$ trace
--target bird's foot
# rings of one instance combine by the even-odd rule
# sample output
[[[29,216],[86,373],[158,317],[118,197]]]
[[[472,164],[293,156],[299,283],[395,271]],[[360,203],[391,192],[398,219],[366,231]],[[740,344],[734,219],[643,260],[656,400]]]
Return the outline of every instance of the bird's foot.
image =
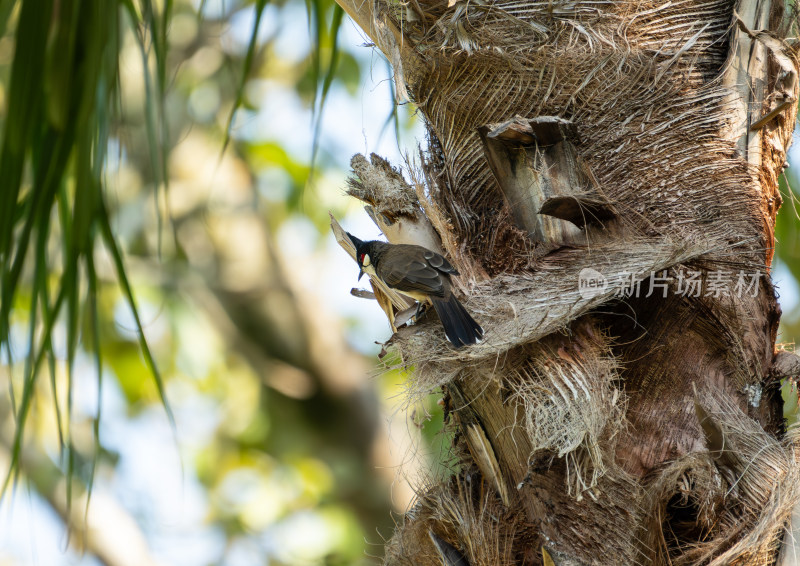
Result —
[[[413,323],[417,323],[420,319],[423,316],[427,313],[428,309],[428,303],[424,303],[418,302],[417,304],[415,313],[413,317]]]

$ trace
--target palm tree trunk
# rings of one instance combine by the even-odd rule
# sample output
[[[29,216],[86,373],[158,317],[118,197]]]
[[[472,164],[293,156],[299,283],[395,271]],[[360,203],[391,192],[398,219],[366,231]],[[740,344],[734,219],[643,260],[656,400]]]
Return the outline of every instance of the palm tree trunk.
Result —
[[[781,202],[778,185],[796,117],[797,57],[786,39],[796,22],[777,1],[697,0],[689,3],[503,0],[494,3],[413,1],[409,3],[338,1],[393,63],[398,92],[416,103],[428,127],[429,147],[410,187],[401,190],[372,173],[392,170],[378,158],[355,160],[357,195],[392,229],[384,230],[391,241],[415,241],[402,227],[430,223],[443,249],[460,272],[466,305],[488,332],[483,343],[456,351],[448,346],[435,320],[399,329],[392,341],[404,364],[415,368],[414,393],[442,387],[460,468],[453,478],[425,490],[387,547],[386,564],[775,564],[779,559],[782,537],[800,495],[797,435],[784,429],[779,379],[792,375],[773,369],[779,309],[769,274],[774,243],[774,219]]]

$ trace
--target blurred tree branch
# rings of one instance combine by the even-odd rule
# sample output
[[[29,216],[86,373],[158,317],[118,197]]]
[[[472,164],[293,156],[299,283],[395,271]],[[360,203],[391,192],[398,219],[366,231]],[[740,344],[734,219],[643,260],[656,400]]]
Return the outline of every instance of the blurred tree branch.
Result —
[[[22,450],[19,462],[19,472],[29,485],[53,510],[61,519],[70,534],[69,543],[79,553],[86,551],[94,556],[105,566],[157,566],[161,564],[151,555],[147,542],[136,521],[114,498],[102,491],[94,490],[91,494],[91,505],[87,505],[88,487],[75,478],[65,478],[62,472],[45,454],[27,442]],[[13,444],[13,426],[0,426],[0,464],[7,466],[10,461]],[[6,399],[1,399],[0,404],[0,422],[8,423],[11,417],[10,408]],[[67,502],[66,481],[72,481],[73,501]]]

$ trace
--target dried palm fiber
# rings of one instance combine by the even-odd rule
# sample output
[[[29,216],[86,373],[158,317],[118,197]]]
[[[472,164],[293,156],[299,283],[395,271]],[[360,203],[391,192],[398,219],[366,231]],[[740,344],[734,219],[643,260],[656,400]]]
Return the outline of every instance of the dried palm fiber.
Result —
[[[551,3],[495,3],[490,11],[480,4],[457,5],[452,16],[443,16],[435,26],[402,21],[404,36],[414,54],[404,59],[405,78],[426,118],[438,151],[434,155],[432,195],[440,207],[449,208],[449,218],[459,250],[448,250],[465,264],[476,261],[490,267],[498,250],[491,245],[494,234],[509,225],[508,214],[484,158],[476,127],[514,115],[565,114],[580,126],[580,155],[590,165],[606,194],[620,207],[628,235],[643,245],[616,241],[611,249],[581,250],[588,256],[580,262],[575,251],[555,255],[538,268],[551,284],[539,280],[509,281],[501,278],[476,291],[475,296],[495,297],[509,287],[542,289],[541,302],[551,304],[554,295],[574,300],[562,291],[578,279],[567,271],[554,286],[548,270],[564,265],[621,264],[617,271],[644,274],[709,252],[735,253],[762,265],[770,243],[761,230],[760,202],[764,195],[740,188],[753,185],[755,174],[736,154],[735,145],[720,135],[726,120],[724,101],[728,92],[718,79],[727,48],[721,32],[730,24],[731,5],[721,2],[668,5],[641,3],[570,3],[561,10]],[[522,319],[490,336],[483,348],[470,350],[471,355],[491,356],[511,344],[492,344],[493,336],[515,336],[518,344],[547,333],[532,333],[544,317],[565,322],[583,313],[585,304],[576,299],[572,317],[538,313],[532,321]],[[480,36],[480,48],[471,53],[447,46],[447,29],[462,29]],[[647,259],[660,256],[670,259],[666,262],[620,260],[620,253],[639,247]],[[483,269],[460,265],[461,272],[479,275]],[[511,309],[522,314],[533,306],[524,304]],[[667,41],[656,37],[668,29]],[[439,5],[429,7],[438,18]],[[597,262],[591,252],[605,257]],[[712,14],[711,21],[697,17]]]
[[[392,218],[415,215],[418,211],[416,194],[409,184],[404,179],[401,172],[384,159],[375,154],[371,154],[369,162],[362,154],[355,154],[350,162],[355,174],[348,179],[348,187],[347,194],[368,203],[376,209],[378,213],[388,215]]]
[[[512,508],[522,507],[528,521],[543,538],[550,553],[561,558],[557,563],[596,564],[608,563],[627,564],[647,563],[640,549],[639,530],[647,511],[640,507],[641,489],[635,480],[615,463],[614,452],[617,437],[624,432],[621,396],[614,381],[606,337],[593,335],[593,321],[583,319],[575,324],[571,336],[552,336],[524,347],[524,351],[511,350],[505,365],[485,361],[468,367],[447,387],[451,397],[449,405],[451,417],[463,432],[479,426],[490,440],[489,448],[499,456],[502,475],[495,483],[505,482]],[[527,417],[537,411],[541,412],[541,419],[559,420],[534,431]],[[523,382],[534,369],[542,372],[531,382]],[[558,392],[555,380],[560,387],[573,388],[576,394]],[[567,555],[578,562],[565,562]],[[537,385],[545,392],[536,392]]]
[[[600,478],[595,489],[597,495],[579,502],[557,483],[539,484],[535,476],[552,477],[542,469],[532,468],[531,477],[520,489],[522,496],[535,489],[540,497],[531,498],[539,507],[534,511],[539,519],[535,524],[528,520],[529,510],[515,505],[505,507],[487,483],[482,483],[477,496],[464,497],[469,482],[480,482],[480,476],[470,471],[463,472],[450,480],[419,492],[417,504],[407,513],[386,548],[384,564],[418,566],[443,564],[429,536],[430,530],[461,552],[470,565],[541,564],[541,548],[545,546],[560,564],[650,564],[641,536],[641,525],[647,521],[646,511],[637,504],[643,497],[642,490],[632,478],[616,469]],[[578,552],[568,555],[553,546],[553,541],[561,541]],[[553,469],[563,471],[560,459],[552,462]],[[561,525],[566,516],[573,522],[563,530]],[[597,554],[597,549],[603,549],[604,554]]]
[[[549,337],[527,346],[526,356],[516,368],[504,367],[504,379],[512,393],[507,403],[519,405],[524,416],[521,420],[531,444],[530,459],[553,455],[563,459],[567,470],[567,486],[569,493],[581,500],[584,491],[596,487],[598,479],[614,463],[609,461],[616,435],[622,427],[624,411],[623,394],[618,388],[617,364],[608,346],[606,337],[581,333],[567,343],[559,344],[559,340]]]
[[[800,498],[799,469],[797,455],[800,437],[794,429],[780,442],[711,385],[700,398],[724,441],[697,448],[657,469],[639,481],[619,468],[614,459],[614,434],[629,434],[619,421],[606,423],[612,434],[597,434],[604,474],[594,478],[593,486],[582,485],[581,498],[569,493],[572,459],[558,456],[556,441],[549,451],[540,438],[548,427],[536,426],[533,432],[524,418],[516,417],[517,426],[507,427],[506,423],[516,421],[506,415],[523,412],[517,402],[534,404],[538,399],[520,399],[518,394],[496,390],[501,376],[488,380],[493,368],[487,364],[470,368],[470,375],[461,375],[448,387],[452,391],[465,391],[463,399],[478,399],[477,388],[484,403],[492,408],[481,423],[499,454],[516,453],[518,462],[504,461],[505,473],[519,483],[511,489],[521,498],[509,508],[523,507],[532,532],[539,533],[552,554],[563,559],[559,564],[733,564],[772,565],[790,514]],[[552,336],[527,347],[528,365],[537,366],[537,348],[554,347]],[[572,406],[573,413],[551,430],[564,432],[577,429],[570,421],[590,409]],[[569,454],[576,459],[584,455],[586,466],[577,473],[592,469],[590,459],[586,455],[590,433]],[[471,425],[467,407],[455,405],[453,409],[462,430]],[[562,352],[547,359],[542,355],[541,364],[575,360],[575,354]],[[525,378],[525,369],[504,367],[503,371],[505,384],[509,374]],[[559,418],[546,405],[537,407],[543,418]],[[597,384],[593,384],[594,396],[581,399],[589,406],[597,404]],[[410,542],[415,536],[401,531],[395,536]],[[526,392],[535,387],[529,380],[522,382]],[[703,428],[694,412],[694,429]],[[593,371],[585,371],[579,380],[592,375]],[[403,564],[387,557],[386,564]],[[514,360],[523,359],[514,352],[509,353]],[[605,415],[614,415],[613,409],[605,408]],[[607,388],[615,392],[613,382]]]
[[[416,367],[419,390],[444,385],[452,398],[452,420],[463,430],[480,426],[494,452],[511,506],[519,508],[561,564],[616,564],[715,563],[772,564],[789,508],[799,499],[794,487],[794,461],[774,460],[782,433],[777,386],[769,378],[779,311],[770,280],[762,276],[754,296],[685,298],[676,296],[612,299],[630,273],[641,279],[661,269],[747,270],[765,273],[771,260],[774,214],[780,202],[776,180],[796,117],[793,105],[774,116],[761,133],[744,135],[747,125],[776,108],[775,93],[797,97],[796,79],[782,84],[781,71],[796,72],[796,57],[784,44],[757,31],[766,27],[785,38],[779,5],[745,35],[753,39],[753,53],[764,47],[769,73],[743,88],[731,78],[725,59],[737,50],[733,2],[528,2],[518,1],[438,3],[413,1],[408,4],[376,2],[370,6],[380,47],[390,54],[397,76],[426,119],[430,137],[426,190],[417,190],[419,208],[440,210],[443,218],[431,217],[447,252],[472,287],[466,305],[488,329],[484,344],[457,352],[447,347],[435,322],[400,331],[394,342],[405,363]],[[580,132],[575,150],[619,215],[612,239],[595,227],[586,227],[588,245],[559,248],[545,242],[528,242],[512,217],[487,163],[477,128],[519,117],[557,116],[570,119]],[[770,441],[759,451],[746,441],[737,446],[753,470],[777,469],[778,484],[762,483],[764,498],[748,492],[745,503],[715,487],[689,385],[694,382],[731,399],[724,412],[752,419],[755,442]],[[548,435],[533,407],[547,413],[555,383],[604,383],[597,370],[612,356],[619,380],[594,393],[598,400],[624,386],[625,421],[613,417],[620,404],[596,405],[609,412],[603,428],[585,427],[580,442],[567,434],[544,448]],[[566,363],[533,342],[557,340],[557,331],[567,340],[593,333],[613,336],[609,353],[589,352],[580,364]],[[594,267],[608,278],[605,290],[591,297],[581,297],[576,285],[581,269]],[[570,429],[577,430],[595,405],[579,406],[571,395],[562,396],[569,413],[552,413]],[[739,123],[737,95],[750,89],[759,105],[746,109],[746,125]],[[702,509],[693,527],[679,506]],[[585,484],[570,491],[568,480],[578,469]],[[589,455],[590,437],[599,436],[596,464]],[[651,480],[664,468],[673,474],[661,482]],[[707,486],[711,495],[705,500],[692,486]],[[536,384],[549,384],[550,394],[537,394]]]
[[[517,469],[509,475],[522,495],[532,489],[536,496],[523,498],[530,517],[538,517],[542,521],[537,530],[550,538],[560,538],[561,545],[551,549],[555,555],[571,544],[587,553],[582,563],[604,564],[608,558],[592,561],[597,548],[612,552],[616,564],[654,564],[648,552],[652,547],[641,543],[643,525],[652,513],[637,503],[641,498],[636,483],[614,464],[614,446],[598,446],[598,439],[613,439],[621,431],[619,393],[615,387],[614,365],[606,348],[583,352],[577,357],[564,355],[560,348],[551,344],[552,334],[537,342],[507,350],[502,360],[488,358],[473,360],[467,371],[460,371],[444,349],[430,353],[420,373],[424,378],[438,377],[442,384],[469,389],[468,398],[487,397],[486,384],[494,379],[510,391],[517,387],[516,393],[506,393],[498,404],[516,413],[515,403],[522,409],[511,418],[505,418],[500,407],[494,414],[500,424],[486,435],[499,445],[505,432],[514,435],[512,452],[520,456]],[[735,327],[735,310],[721,308],[717,314],[700,300],[700,310],[705,311],[708,319],[700,317],[698,335],[715,337],[733,369],[742,352],[742,345],[735,335],[719,335],[717,328]],[[582,527],[564,533],[560,519],[578,516],[582,518]],[[580,343],[580,330],[574,323],[569,325],[570,336],[566,344],[572,347]],[[517,437],[514,430],[501,430],[509,421],[528,433]],[[529,462],[547,460],[548,452],[552,462],[542,471]],[[751,267],[729,259],[724,265],[728,269]],[[538,390],[543,377],[549,380],[550,394]],[[735,372],[743,384],[748,380],[747,368]],[[564,435],[548,439],[548,422],[553,425],[549,430]],[[584,388],[592,390],[585,398],[573,393]],[[571,394],[554,393],[563,384]],[[611,470],[607,477],[600,477],[610,461]],[[559,509],[561,518],[550,516],[551,509]],[[422,332],[438,332],[434,326],[423,328]],[[567,477],[566,485],[560,485],[557,478]],[[667,310],[676,308],[668,301],[664,301]],[[527,291],[519,277],[521,294]],[[579,499],[588,488],[590,497]],[[422,389],[427,391],[433,382],[428,382]],[[402,563],[387,558],[387,564]],[[420,332],[418,327],[404,332]],[[539,382],[530,378],[536,372]],[[556,407],[554,399],[564,402]],[[608,421],[608,431],[602,426]],[[398,537],[413,536],[398,533]],[[586,546],[587,540],[596,546]]]
[[[655,471],[647,479],[646,505],[653,509],[647,544],[658,550],[661,562],[673,564],[711,564],[716,566],[747,564],[771,564],[775,559],[783,531],[800,496],[800,464],[797,459],[800,436],[797,428],[790,429],[782,442],[765,433],[761,426],[723,396],[708,390],[698,396],[696,412],[705,433],[709,451],[688,454]]]
[[[731,20],[732,5],[720,2],[667,4],[629,3],[573,3],[560,12],[556,3],[494,3],[490,11],[479,5],[460,5],[435,26],[404,21],[404,38],[413,46],[403,65],[405,77],[432,130],[439,174],[430,192],[440,207],[451,207],[451,225],[460,248],[447,250],[463,264],[482,259],[480,240],[508,222],[508,216],[483,158],[476,131],[477,126],[512,114],[567,114],[578,124],[582,141],[579,150],[611,200],[619,207],[630,240],[550,254],[537,263],[534,275],[502,275],[474,289],[468,308],[486,316],[494,330],[480,346],[456,353],[462,360],[489,357],[557,330],[618,292],[623,273],[641,276],[702,255],[710,262],[734,253],[740,261],[762,266],[771,244],[771,230],[764,231],[760,211],[765,192],[756,189],[756,173],[735,152],[735,144],[721,135],[728,119],[724,102],[729,93],[719,78],[727,47],[722,34]],[[397,341],[403,354],[438,384],[447,372],[440,362],[457,361],[447,347],[431,348],[430,336],[418,331]],[[613,274],[607,292],[588,299],[578,296],[575,284],[579,270],[588,265]],[[732,329],[755,337],[744,357],[748,366],[758,357],[768,366],[769,332],[749,332],[746,316],[743,327]],[[470,53],[458,48],[448,48],[444,28],[480,32],[480,49]],[[767,291],[741,306],[747,311],[770,311]],[[465,220],[464,211],[482,220],[479,234]],[[658,34],[668,30],[667,40],[655,48]],[[465,273],[480,273],[479,269],[459,268]]]
[[[692,410],[691,386],[695,381],[735,398],[743,411],[759,421],[770,434],[781,436],[783,428],[779,382],[767,376],[771,355],[759,357],[752,354],[759,341],[766,343],[768,339],[754,332],[758,324],[771,325],[767,312],[742,312],[726,300],[707,297],[687,298],[670,292],[666,298],[633,298],[608,309],[617,315],[605,318],[610,324],[606,332],[615,337],[612,347],[615,356],[624,369],[621,373],[631,409],[625,415],[631,429],[636,431],[636,440],[624,441],[626,457],[624,464],[629,471],[640,475],[661,462],[703,448]],[[635,316],[635,326],[630,323],[629,316]],[[740,330],[749,326],[747,333]]]
[[[446,370],[445,365],[495,358],[499,354],[517,346],[523,345],[565,328],[573,320],[619,295],[633,277],[641,281],[651,274],[688,261],[714,248],[703,242],[676,244],[669,240],[643,238],[636,240],[622,240],[584,249],[563,249],[559,253],[546,256],[539,261],[535,272],[523,275],[500,275],[472,287],[470,296],[463,303],[492,330],[481,343],[467,349],[453,350],[443,341],[441,329],[435,324],[421,325],[401,330],[393,340],[400,352],[417,366],[416,378],[422,380],[421,386],[438,387],[435,376]],[[608,275],[606,289],[593,296],[582,296],[578,286],[580,272],[587,266]]]
[[[446,190],[457,232],[473,246],[474,255],[481,258],[484,239],[473,219],[496,217],[501,198],[485,163],[476,128],[518,114],[524,116],[554,115],[567,116],[580,126],[581,152],[615,202],[628,203],[633,212],[642,214],[641,229],[664,229],[668,223],[694,216],[679,203],[661,203],[659,210],[647,210],[648,201],[656,202],[664,166],[672,170],[671,181],[689,193],[706,193],[706,202],[718,204],[708,189],[722,189],[750,181],[748,172],[734,157],[730,143],[719,138],[719,123],[726,118],[721,103],[726,93],[716,79],[727,52],[721,33],[731,22],[730,2],[676,3],[607,2],[564,3],[561,12],[558,3],[494,2],[490,9],[475,3],[462,4],[430,28],[403,21],[404,39],[411,43],[416,56],[404,59],[405,79],[441,148],[442,167],[447,170]],[[453,35],[480,37],[479,47],[470,53],[451,44]],[[698,155],[698,144],[706,147],[705,155]],[[724,202],[723,207],[735,207],[736,203]],[[731,160],[719,160],[718,155],[727,155]],[[464,30],[450,35],[448,30]]]
[[[584,491],[594,487],[599,479],[613,463],[613,449],[618,432],[624,428],[624,393],[620,390],[617,363],[610,349],[608,338],[595,332],[588,319],[581,319],[574,326],[569,338],[552,335],[509,352],[506,363],[493,361],[474,363],[454,375],[444,374],[446,382],[461,388],[480,389],[479,396],[498,396],[507,411],[514,413],[514,427],[507,430],[489,430],[490,443],[497,441],[498,435],[507,434],[517,448],[521,461],[521,475],[513,478],[515,483],[523,480],[528,461],[552,457],[565,458],[568,492],[580,500]],[[420,383],[411,379],[408,399],[418,399]],[[462,429],[467,431],[469,420],[457,408],[454,414]],[[507,486],[499,486],[498,491],[502,494]],[[492,481],[491,474],[484,473],[485,478]]]
[[[540,545],[534,545],[535,537],[521,514],[503,506],[486,484],[482,483],[478,474],[465,473],[441,484],[421,489],[413,508],[405,515],[403,527],[398,529],[386,548],[386,563],[407,566],[441,566],[443,548],[452,548],[472,566],[527,566],[535,563],[530,557]]]

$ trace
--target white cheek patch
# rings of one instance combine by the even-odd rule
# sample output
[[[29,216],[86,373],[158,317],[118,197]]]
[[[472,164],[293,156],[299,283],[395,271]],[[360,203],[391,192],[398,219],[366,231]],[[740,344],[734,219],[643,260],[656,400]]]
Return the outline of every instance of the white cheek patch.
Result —
[[[370,258],[368,254],[365,254],[362,263],[364,267],[367,267],[371,265],[371,263]]]

